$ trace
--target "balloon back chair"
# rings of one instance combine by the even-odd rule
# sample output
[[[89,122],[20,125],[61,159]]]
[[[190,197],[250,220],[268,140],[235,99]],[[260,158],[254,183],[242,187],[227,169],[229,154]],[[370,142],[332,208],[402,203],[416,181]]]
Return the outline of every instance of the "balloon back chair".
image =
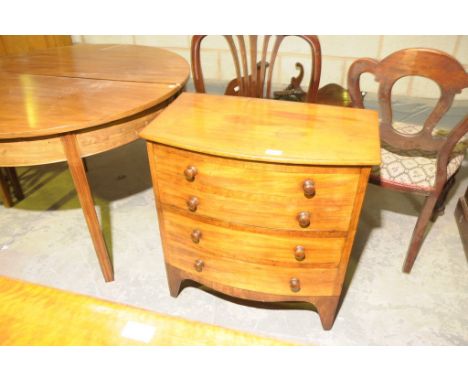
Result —
[[[380,115],[381,153],[381,165],[372,170],[370,180],[374,184],[399,190],[419,193],[425,195],[426,199],[415,226],[403,268],[403,272],[410,273],[423,241],[429,220],[435,221],[438,215],[443,213],[448,192],[455,182],[455,176],[461,165],[465,154],[465,147],[458,143],[468,131],[468,114],[445,136],[437,134],[435,127],[451,106],[455,96],[468,86],[468,75],[461,64],[451,56],[438,50],[415,48],[398,51],[379,61],[368,58],[359,59],[352,64],[348,73],[348,87],[354,107],[364,108],[360,90],[360,76],[364,73],[372,73],[379,85],[378,96]],[[396,81],[407,76],[421,76],[435,81],[439,86],[441,94],[434,108],[422,126],[394,121],[392,117],[391,90]]]
[[[247,37],[241,35],[237,36],[224,35],[224,37],[231,53],[236,74],[236,78],[229,82],[225,90],[225,95],[241,96],[259,98],[271,98],[273,72],[280,47],[286,36],[282,35],[273,36],[267,35],[263,37],[263,41],[259,44],[259,37],[253,34]],[[312,64],[311,76],[305,102],[312,102],[316,100],[320,80],[321,66],[321,53],[320,44],[317,36],[308,35],[296,36],[306,41],[310,48]],[[200,51],[202,42],[206,35],[194,35],[191,41],[191,54],[192,72],[195,90],[200,93],[205,93],[205,85],[202,68]]]

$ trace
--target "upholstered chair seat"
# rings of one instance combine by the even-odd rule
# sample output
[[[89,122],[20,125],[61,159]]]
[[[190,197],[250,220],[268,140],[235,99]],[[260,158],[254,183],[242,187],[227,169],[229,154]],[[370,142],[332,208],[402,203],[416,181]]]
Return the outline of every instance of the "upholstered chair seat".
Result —
[[[435,185],[437,152],[429,152],[421,150],[404,150],[395,148],[382,142],[381,153],[381,165],[373,168],[371,174],[371,182],[392,187],[424,192],[433,190]],[[449,158],[447,169],[447,177],[449,178],[457,172],[461,165],[465,156],[467,144],[465,141],[461,141],[455,148]],[[399,122],[393,122],[394,129],[401,133],[410,135],[418,133],[422,129],[421,125]],[[448,131],[440,129],[434,129],[433,135],[447,136]]]

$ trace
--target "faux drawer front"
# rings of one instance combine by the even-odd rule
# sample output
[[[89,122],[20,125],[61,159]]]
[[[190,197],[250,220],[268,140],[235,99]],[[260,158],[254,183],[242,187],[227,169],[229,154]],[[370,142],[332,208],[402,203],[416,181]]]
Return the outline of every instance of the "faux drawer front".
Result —
[[[199,154],[156,144],[155,151],[159,195],[162,203],[187,209],[187,202],[196,197],[196,210],[192,213],[240,224],[291,230],[314,230],[347,231],[349,224],[360,173],[358,168],[339,168],[283,165],[235,160]],[[312,180],[315,188],[315,196],[305,197],[304,182],[308,180]],[[310,224],[304,228],[299,225],[298,216],[302,212],[310,213]],[[191,168],[196,168],[192,181],[188,181],[184,171]]]
[[[338,266],[343,238],[299,238],[298,242],[303,243],[306,250],[306,258],[302,261],[297,261],[294,256],[295,238],[290,239],[262,234],[252,233],[214,226],[163,211],[164,219],[167,251],[165,254],[167,263],[201,278],[206,281],[243,289],[286,296],[333,295]],[[193,242],[191,235],[194,229],[200,230],[201,236],[198,243]],[[299,290],[294,291],[291,283],[294,278],[299,281]]]

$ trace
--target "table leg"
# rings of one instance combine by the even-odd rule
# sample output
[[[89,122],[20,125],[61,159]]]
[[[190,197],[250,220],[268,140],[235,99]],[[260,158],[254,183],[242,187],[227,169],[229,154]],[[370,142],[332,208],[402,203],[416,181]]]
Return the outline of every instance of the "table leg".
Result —
[[[113,269],[96,213],[95,207],[82,159],[80,155],[75,135],[71,134],[67,134],[62,137],[62,141],[69,168],[73,179],[78,196],[88,227],[104,278],[106,282],[113,281],[114,277]]]

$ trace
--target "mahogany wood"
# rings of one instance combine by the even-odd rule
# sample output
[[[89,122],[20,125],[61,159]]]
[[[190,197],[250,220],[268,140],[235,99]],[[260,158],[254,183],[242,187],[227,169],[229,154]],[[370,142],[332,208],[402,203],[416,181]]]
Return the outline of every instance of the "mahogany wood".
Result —
[[[162,84],[173,85],[177,87],[183,87],[188,79],[190,67],[186,60],[180,56],[167,50],[148,46],[130,45],[86,44],[78,44],[71,46],[67,46],[33,52],[27,55],[8,56],[2,59],[0,63],[0,70],[11,73],[52,76],[102,80]]]
[[[88,227],[104,278],[106,282],[114,281],[114,274],[112,265],[101,230],[95,208],[90,188],[87,179],[85,170],[78,150],[78,146],[75,135],[68,134],[61,137],[62,142],[70,171],[77,193]]]
[[[9,184],[7,180],[7,176],[4,172],[4,168],[0,168],[0,199],[5,207],[11,207],[13,204],[12,198],[9,187]]]
[[[138,139],[138,132],[159,114],[182,90],[188,78],[190,66],[180,56],[162,49],[135,46],[97,45],[76,45],[15,56],[0,58],[0,102],[3,106],[0,121],[0,166],[18,166],[43,164],[67,160],[77,191],[105,280],[113,280],[112,266],[98,222],[84,168],[82,158],[109,150]]]
[[[458,227],[460,235],[463,245],[465,253],[468,257],[468,187],[467,187],[465,195],[459,198],[455,211],[455,217]]]
[[[374,143],[380,137],[377,130],[366,131],[362,126],[378,123],[378,114],[374,111],[303,103],[279,102],[271,100],[189,93],[183,93],[170,113],[164,113],[157,119],[162,123],[144,130],[141,136],[148,140],[156,140],[160,143],[170,145],[177,142],[179,148],[210,154],[257,161],[292,164],[304,164],[341,166],[348,165],[353,166],[368,165],[380,159],[380,147]],[[288,145],[283,145],[282,141],[287,141]]]
[[[11,184],[13,189],[13,193],[15,194],[16,198],[18,201],[24,199],[24,195],[19,181],[17,173],[15,169],[16,168],[6,168],[6,171]]]
[[[318,312],[324,330],[330,330],[333,326],[339,302],[339,296],[310,296],[306,297],[293,294],[290,296],[280,296],[253,291],[241,289],[205,280],[196,274],[187,273],[166,263],[166,268],[169,288],[171,297],[177,297],[181,289],[182,282],[187,279],[195,281],[221,293],[243,299],[264,302],[273,302],[294,301],[298,302],[305,301],[314,305]]]
[[[410,273],[424,239],[427,227],[430,219],[435,220],[438,214],[443,212],[446,197],[454,181],[455,174],[448,180],[447,175],[447,167],[450,156],[456,144],[468,132],[468,115],[456,126],[452,130],[448,136],[433,135],[433,131],[437,124],[452,105],[454,97],[464,89],[468,87],[468,75],[462,65],[453,57],[441,51],[431,49],[413,48],[401,50],[390,55],[380,61],[368,58],[359,59],[352,64],[348,73],[348,87],[354,106],[358,108],[364,108],[359,85],[360,78],[363,73],[372,73],[379,84],[378,95],[381,115],[380,130],[382,141],[392,147],[402,150],[419,150],[437,153],[437,166],[435,183],[431,191],[415,191],[413,187],[383,183],[378,179],[371,178],[372,182],[383,186],[409,192],[419,192],[426,195],[426,200],[415,226],[403,268],[403,272]],[[413,135],[403,134],[392,127],[393,118],[391,100],[391,91],[396,81],[405,76],[420,76],[436,81],[441,91],[441,95],[435,107],[424,123],[421,131]]]
[[[319,268],[336,268],[340,264],[341,255],[345,242],[345,237],[330,237],[317,235],[300,235],[290,231],[279,232],[269,229],[261,230],[256,227],[249,227],[248,231],[237,225],[226,227],[222,225],[215,225],[216,222],[197,219],[194,225],[192,216],[182,213],[179,209],[164,208],[166,236],[171,239],[171,246],[179,248],[183,251],[202,252],[214,257],[219,256],[225,257],[235,261],[241,256],[243,262],[273,266],[282,266],[300,269]],[[297,261],[296,247],[303,247],[304,257],[301,262]]]
[[[263,36],[263,42],[261,48],[258,43],[258,36],[254,35],[248,36],[248,45],[245,36],[240,35],[236,36],[237,46],[235,42],[234,36],[224,35],[226,41],[231,53],[236,71],[236,78],[228,85],[225,95],[231,95],[260,98],[271,98],[272,76],[278,52],[282,43],[287,35],[270,36],[270,35]],[[312,65],[312,71],[308,90],[304,100],[307,102],[314,102],[316,98],[320,80],[321,66],[321,47],[317,36],[307,35],[299,35],[295,37],[303,39],[309,45]],[[196,91],[200,93],[205,93],[205,88],[201,60],[201,44],[206,35],[196,35],[192,37],[191,48],[191,52],[192,74]]]
[[[65,35],[0,35],[0,55],[7,55],[22,54],[44,49],[68,45],[72,45],[72,41],[71,36]]]
[[[0,56],[9,55],[21,53],[25,53],[46,48],[68,45],[72,45],[71,36],[55,35],[0,35]],[[2,200],[5,207],[11,207],[13,204],[13,199],[10,193],[10,183],[17,201],[23,200],[24,196],[15,169],[5,169],[8,173],[8,178],[6,179],[0,175],[0,199]]]
[[[197,94],[183,94],[140,134],[148,140],[148,151],[170,291],[172,297],[177,295],[184,279],[193,280],[220,292],[238,297],[263,301],[307,301],[316,305],[325,329],[330,329],[334,319],[369,174],[371,163],[379,163],[377,129],[376,113],[357,115],[353,119],[337,118],[341,129],[336,129],[337,141],[347,134],[347,126],[359,121],[364,140],[368,140],[368,152],[362,152],[368,164],[352,163],[353,152],[341,152],[341,146],[335,147],[336,154],[329,154],[329,166],[313,163],[314,153],[302,156],[292,164],[284,158],[267,152],[262,155],[261,160],[253,160],[248,151],[253,149],[245,144],[246,154],[234,149],[243,141],[261,144],[272,129],[277,129],[276,139],[270,138],[271,147],[286,153],[302,151],[300,142],[283,139],[283,130],[308,126],[310,130],[320,129],[320,124],[314,122],[311,110],[315,110],[315,116],[320,115],[321,109],[330,107],[306,104],[304,113],[296,112],[288,114],[290,123],[282,125],[282,114],[275,119],[273,111],[283,102],[264,100],[255,100],[238,97],[219,97]],[[256,126],[248,125],[244,119],[251,111],[244,106],[254,102],[258,119],[264,122]],[[301,228],[295,216],[302,211],[310,213],[310,228]],[[315,193],[311,198],[304,195],[304,182],[313,180]],[[189,211],[185,202],[195,195],[199,200],[196,211]],[[184,125],[185,134],[166,136],[172,126]],[[194,151],[188,151],[185,145],[187,136],[199,138],[189,147]],[[195,177],[186,178],[186,168],[197,168]],[[204,148],[217,146],[218,156]],[[224,99],[224,107],[219,107],[219,99]],[[325,117],[321,122],[332,125]],[[206,107],[198,107],[204,102]]]
[[[208,217],[256,226],[263,226],[268,222],[269,226],[280,229],[297,230],[307,229],[311,230],[326,229],[346,232],[348,226],[356,189],[360,176],[358,168],[337,167],[327,168],[308,166],[291,166],[268,163],[252,166],[251,162],[243,162],[179,150],[159,145],[155,149],[160,162],[158,175],[159,181],[162,187],[160,197],[163,204],[176,205],[187,205],[188,210]],[[303,181],[309,178],[314,178],[317,190],[315,197],[311,198],[305,197],[303,191]],[[197,179],[192,182],[187,182],[182,173],[187,164],[195,164],[198,170]],[[296,215],[311,208],[315,211],[309,218],[309,224],[301,228]],[[229,189],[225,189],[225,183],[232,183]],[[250,181],[257,178],[256,182]]]

